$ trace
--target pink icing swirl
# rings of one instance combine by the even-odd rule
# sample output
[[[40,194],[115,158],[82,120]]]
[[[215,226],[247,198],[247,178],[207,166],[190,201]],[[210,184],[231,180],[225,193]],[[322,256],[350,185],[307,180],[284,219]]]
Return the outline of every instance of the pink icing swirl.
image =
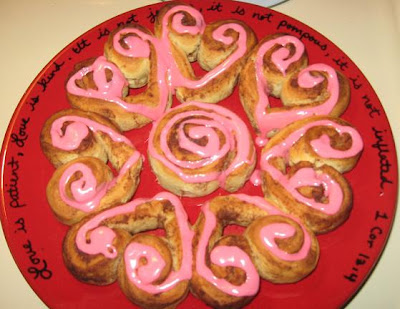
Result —
[[[249,159],[252,148],[251,137],[244,122],[234,113],[220,106],[203,103],[192,102],[183,105],[171,110],[172,113],[175,109],[183,109],[187,106],[193,106],[201,109],[192,109],[175,115],[165,124],[161,133],[159,141],[155,141],[155,133],[161,120],[155,123],[150,133],[149,142],[149,154],[156,159],[160,161],[173,172],[186,182],[191,183],[206,182],[218,180],[223,188],[228,176],[244,164],[253,165],[255,158],[255,151]],[[179,123],[178,132],[178,141],[181,148],[197,154],[202,159],[195,161],[186,161],[180,160],[174,156],[168,146],[168,134],[173,126]],[[197,169],[208,165],[226,156],[231,151],[236,151],[236,156],[225,170],[220,172],[213,172],[206,174],[196,174],[196,175],[185,173],[185,169]],[[207,144],[203,146],[196,143],[190,139],[197,139],[207,137]],[[226,140],[225,145],[220,145],[220,139],[216,130],[220,131],[225,136]],[[188,124],[193,125],[189,131],[190,138],[185,135],[184,128]],[[159,142],[163,154],[159,153],[155,148],[154,144]]]
[[[101,186],[97,187],[97,181],[90,168],[84,164],[76,163],[67,168],[62,175],[60,179],[59,186],[59,191],[62,199],[65,203],[74,208],[79,209],[83,211],[88,212],[92,211],[95,207],[99,205],[101,198],[106,194],[107,188],[107,184],[103,183]],[[81,172],[82,176],[77,180],[71,183],[71,192],[74,199],[68,198],[65,188],[70,179],[76,172]]]
[[[99,186],[98,185],[95,177],[89,167],[81,163],[75,163],[68,167],[61,176],[59,184],[59,190],[61,198],[65,203],[72,207],[85,212],[90,212],[100,205],[101,200],[104,198],[109,190],[118,184],[122,177],[128,173],[129,169],[133,166],[140,160],[141,156],[139,152],[135,151],[131,157],[125,162],[118,175],[110,181],[103,183]],[[72,183],[70,188],[73,198],[73,200],[67,196],[66,189],[67,185],[71,178],[76,172],[79,172],[83,175],[78,179]]]
[[[193,35],[202,34],[205,28],[205,23],[203,17],[199,11],[192,7],[188,6],[181,5],[177,5],[170,9],[165,15],[162,21],[163,26],[163,30],[168,29],[168,24],[170,16],[174,14],[172,21],[172,28],[177,32],[183,34],[185,33]],[[187,12],[195,19],[196,23],[195,25],[184,25],[182,21],[183,21],[184,16],[183,12]]]
[[[260,233],[260,237],[265,245],[274,255],[283,260],[292,261],[297,261],[306,258],[309,251],[311,247],[311,239],[309,233],[304,233],[304,242],[300,251],[290,254],[285,251],[280,249],[276,243],[276,239],[281,239],[288,238],[292,237],[295,233],[295,228],[289,224],[283,223],[275,223],[263,227]],[[303,227],[303,232],[305,231]]]
[[[97,132],[97,131],[105,133],[115,142],[122,142],[128,145],[132,146],[132,143],[126,137],[107,126],[94,121],[84,117],[68,115],[69,116],[63,116],[55,120],[52,124],[50,132],[52,143],[52,145],[60,149],[68,151],[75,150],[77,149],[83,140],[88,134],[90,129],[93,132]],[[70,122],[66,128],[64,134],[62,129],[65,123],[67,123]]]
[[[246,281],[240,286],[234,285],[224,279],[217,278],[207,266],[205,260],[209,240],[216,226],[217,222],[216,216],[210,209],[209,203],[205,203],[202,208],[205,219],[203,230],[200,238],[196,255],[196,269],[197,273],[226,294],[237,296],[249,296],[254,295],[258,291],[260,280],[258,273],[250,257],[244,251],[237,247],[227,246],[218,246],[213,248],[210,253],[210,257],[212,262],[220,266],[233,266],[242,269],[246,274]],[[301,227],[304,234],[304,241],[302,246],[298,252],[290,254],[280,249],[276,243],[275,238],[287,238],[292,237],[295,231],[294,227],[286,223],[282,223],[270,224],[262,228],[259,235],[268,250],[274,255],[283,260],[290,261],[297,261],[305,258],[310,250],[311,246],[311,237],[307,231],[299,220],[288,215],[284,214],[261,197],[242,194],[234,194],[233,196],[247,203],[254,205],[267,212],[267,215],[280,215],[288,217],[297,222]]]
[[[343,198],[343,193],[340,185],[336,182],[328,175],[321,172],[317,172],[312,168],[301,168],[289,179],[286,174],[282,174],[279,170],[269,163],[269,159],[276,157],[283,157],[288,162],[289,150],[306,132],[309,129],[316,126],[326,126],[334,128],[339,134],[348,133],[352,140],[352,145],[348,150],[340,151],[332,148],[330,144],[330,138],[324,135],[310,142],[313,149],[320,157],[329,158],[341,159],[353,157],[360,153],[363,147],[362,139],[359,133],[353,128],[349,126],[342,126],[331,120],[318,120],[309,123],[296,130],[286,137],[284,142],[274,146],[264,153],[260,161],[261,169],[269,173],[274,180],[278,182],[299,201],[315,209],[331,215],[336,213],[340,208]],[[325,196],[329,199],[328,203],[320,203],[315,201],[300,194],[297,189],[303,186],[323,186]]]
[[[192,270],[192,243],[193,233],[189,227],[187,215],[179,199],[175,196],[166,192],[158,193],[153,199],[137,199],[123,205],[106,210],[97,215],[83,225],[79,230],[76,237],[76,243],[79,250],[85,253],[93,255],[98,254],[102,254],[107,258],[113,259],[117,257],[118,253],[116,249],[112,244],[116,235],[112,229],[106,226],[101,225],[103,221],[119,215],[133,213],[138,206],[146,202],[153,200],[167,200],[171,202],[174,208],[179,230],[179,235],[182,242],[182,260],[180,269],[171,271],[163,283],[156,285],[150,283],[157,279],[165,262],[156,250],[148,246],[135,243],[130,243],[126,248],[124,252],[125,268],[130,281],[139,288],[149,293],[156,294],[170,290],[180,282],[191,278]],[[139,260],[145,256],[148,263],[143,266],[139,267]],[[90,232],[89,241],[85,240]]]

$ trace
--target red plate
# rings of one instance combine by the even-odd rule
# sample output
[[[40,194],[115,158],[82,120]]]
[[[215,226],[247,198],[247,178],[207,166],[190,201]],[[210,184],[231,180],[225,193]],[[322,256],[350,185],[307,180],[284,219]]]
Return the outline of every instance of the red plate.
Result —
[[[201,9],[206,21],[233,18],[244,20],[255,30],[259,39],[270,33],[283,32],[299,37],[305,44],[311,63],[323,62],[335,67],[349,78],[352,90],[351,104],[342,118],[351,122],[362,134],[366,146],[356,169],[344,175],[352,185],[354,196],[354,208],[349,219],[334,232],[318,237],[321,249],[320,260],[316,269],[310,276],[296,284],[276,285],[263,281],[258,295],[249,307],[259,308],[262,304],[280,308],[295,307],[339,307],[347,303],[364,282],[376,264],[387,240],[395,214],[397,191],[397,162],[394,143],[389,124],[379,99],[366,79],[354,63],[330,41],[316,31],[289,17],[269,9],[238,2],[203,1],[191,1],[196,8]],[[64,83],[74,64],[87,58],[101,55],[107,34],[121,23],[137,22],[153,30],[154,14],[164,4],[160,3],[125,13],[103,23],[84,34],[61,51],[42,71],[33,82],[18,105],[5,137],[2,151],[1,204],[1,220],[9,247],[20,270],[33,289],[49,307],[75,307],[94,308],[115,306],[122,307],[131,305],[116,284],[100,287],[83,284],[73,278],[64,266],[61,256],[61,244],[67,228],[55,219],[46,201],[45,189],[54,169],[42,153],[39,143],[39,134],[46,119],[55,112],[69,107],[64,88]],[[147,162],[141,175],[141,182],[135,197],[150,197],[163,190],[157,184]],[[195,206],[214,196],[227,193],[221,189],[208,197],[194,199],[184,198],[183,202],[193,224],[200,209]],[[146,141],[151,124],[138,131],[131,131],[126,134],[144,155],[147,145]],[[238,98],[237,88],[231,97],[220,103],[246,119]],[[181,306],[187,308],[206,307],[202,302],[189,295]],[[261,196],[261,190],[249,183],[240,191]]]

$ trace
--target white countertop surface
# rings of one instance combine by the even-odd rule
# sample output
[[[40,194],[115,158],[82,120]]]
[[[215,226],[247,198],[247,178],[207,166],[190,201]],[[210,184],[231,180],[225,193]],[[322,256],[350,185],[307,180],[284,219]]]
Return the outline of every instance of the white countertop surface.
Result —
[[[34,0],[1,0],[0,5],[0,36],[3,40],[0,56],[2,68],[0,83],[3,97],[0,104],[0,135],[2,140],[9,121],[20,99],[30,84],[43,67],[65,46],[86,31],[107,19],[140,6],[157,2],[150,0]],[[329,0],[291,0],[273,8],[299,20],[326,36],[340,48],[355,62],[373,86],[388,116],[399,152],[400,138],[400,105],[397,91],[400,86],[400,78],[397,74],[400,70],[400,1],[396,0]],[[377,266],[365,285],[350,303],[347,308],[400,308],[400,295],[397,281],[400,277],[400,216],[397,215],[388,244]],[[25,281],[11,256],[2,232],[0,232],[0,308],[42,308],[46,307]]]

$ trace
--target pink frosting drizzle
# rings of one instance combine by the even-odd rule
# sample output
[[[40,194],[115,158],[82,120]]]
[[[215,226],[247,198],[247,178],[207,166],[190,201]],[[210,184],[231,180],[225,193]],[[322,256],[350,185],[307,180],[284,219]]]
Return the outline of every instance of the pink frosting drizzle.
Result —
[[[140,243],[130,243],[127,247],[125,257],[130,263],[129,267],[131,276],[130,279],[140,284],[149,284],[158,279],[160,275],[162,270],[166,264],[164,260],[157,250],[150,246],[145,245]],[[145,258],[148,262],[144,265],[140,266],[139,262],[141,258]]]
[[[324,72],[328,74],[328,84],[327,89],[330,94],[328,100],[323,103],[313,107],[294,107],[287,110],[278,111],[272,110],[268,110],[269,106],[268,91],[268,83],[263,74],[263,58],[265,53],[270,49],[277,44],[283,46],[272,54],[271,59],[284,76],[289,65],[299,60],[304,52],[304,45],[300,40],[292,36],[282,36],[264,43],[260,48],[257,53],[255,64],[256,70],[256,80],[259,99],[256,106],[255,117],[260,133],[261,138],[266,137],[269,132],[276,129],[280,129],[297,120],[314,115],[326,115],[330,113],[338,101],[339,95],[339,84],[336,72],[333,68],[325,64],[313,64],[299,72],[298,81],[299,86],[305,88],[311,88],[324,80],[323,76],[313,76],[309,73],[315,71]],[[289,50],[284,46],[289,43],[294,44],[296,49],[294,55],[289,58]],[[258,145],[263,144],[260,138]]]
[[[115,142],[122,142],[132,146],[131,141],[121,134],[117,132],[109,127],[101,124],[97,122],[84,117],[76,116],[63,116],[55,120],[52,124],[50,131],[52,145],[60,149],[64,150],[69,151],[77,149],[83,140],[89,133],[89,129],[94,132],[99,131],[105,133]],[[65,132],[63,134],[62,127],[67,122],[71,122],[66,128]]]
[[[156,294],[170,290],[181,281],[190,279],[192,272],[192,244],[193,233],[189,227],[187,215],[179,199],[175,196],[167,192],[163,192],[156,195],[152,200],[169,200],[174,206],[175,213],[178,224],[180,237],[182,244],[183,253],[181,266],[179,270],[170,272],[170,273],[163,283],[156,285],[150,283],[157,279],[165,262],[156,250],[148,246],[135,243],[130,243],[124,251],[125,269],[131,282],[141,289],[152,294]],[[83,252],[93,255],[98,254],[102,254],[107,258],[116,258],[118,253],[112,243],[116,235],[114,231],[106,226],[101,225],[104,220],[120,215],[134,212],[136,207],[152,199],[143,199],[134,200],[126,204],[106,210],[97,215],[83,225],[78,231],[76,238],[77,247]],[[139,261],[141,257],[146,257],[148,262],[146,265],[139,267]],[[86,242],[86,237],[90,231],[90,242]]]
[[[173,93],[176,87],[197,88],[203,87],[213,79],[224,72],[246,52],[246,46],[247,34],[241,25],[233,23],[225,24],[216,29],[213,34],[214,39],[226,44],[232,44],[232,38],[223,35],[228,28],[239,32],[238,47],[225,61],[199,79],[193,80],[184,77],[181,73],[172,54],[168,25],[170,16],[176,13],[172,20],[172,28],[179,33],[187,33],[193,35],[204,33],[205,24],[201,13],[189,6],[179,5],[170,9],[163,18],[161,39],[154,37],[134,28],[126,28],[121,30],[114,36],[113,45],[116,51],[122,55],[129,57],[148,57],[150,53],[149,43],[153,45],[156,51],[157,67],[157,76],[160,94],[160,102],[157,107],[147,107],[144,103],[132,104],[125,102],[122,97],[123,90],[128,84],[121,72],[116,66],[102,57],[97,58],[92,65],[81,69],[70,78],[67,84],[67,91],[75,95],[99,99],[114,103],[127,111],[141,114],[152,120],[159,119],[167,106],[169,98],[169,92]],[[99,90],[78,88],[76,81],[93,71],[93,78]],[[182,24],[183,13],[176,12],[185,11],[192,15],[196,21],[196,26],[186,26]],[[112,81],[107,82],[105,75],[106,69],[113,71]],[[120,42],[121,37],[127,46],[123,47]]]
[[[205,222],[202,233],[200,238],[196,255],[196,272],[212,284],[225,293],[236,296],[245,296],[254,295],[258,291],[260,279],[254,265],[248,255],[244,251],[237,247],[229,246],[218,246],[212,249],[210,253],[211,261],[220,266],[232,266],[240,268],[246,272],[246,281],[240,286],[233,285],[224,279],[217,278],[207,266],[205,260],[209,240],[214,229],[215,229],[217,220],[215,215],[209,208],[209,202],[202,206],[202,211],[205,217]],[[275,241],[276,238],[287,238],[293,236],[295,229],[288,224],[282,223],[271,224],[262,228],[259,235],[270,252],[279,258],[288,261],[295,261],[303,259],[306,257],[311,247],[311,237],[298,219],[284,214],[261,197],[257,196],[251,196],[244,194],[234,194],[233,196],[243,201],[256,206],[264,210],[270,215],[280,215],[292,218],[300,225],[304,234],[304,241],[302,247],[298,252],[291,254],[285,252],[278,247]]]
[[[300,169],[290,178],[271,165],[268,160],[274,157],[282,157],[288,159],[289,150],[305,133],[310,128],[317,126],[328,126],[334,128],[339,134],[348,133],[352,139],[352,145],[348,150],[340,151],[333,149],[330,145],[330,139],[325,134],[311,142],[313,149],[320,157],[341,159],[355,156],[363,149],[363,143],[360,134],[353,128],[349,126],[342,126],[330,120],[319,120],[307,124],[293,132],[281,143],[264,152],[260,161],[261,169],[267,172],[287,190],[291,194],[299,201],[313,208],[329,214],[334,214],[340,209],[343,198],[343,194],[339,184],[334,181],[329,175],[318,172],[311,168],[304,168]],[[299,186],[323,186],[325,196],[330,198],[327,204],[317,202],[300,194],[297,190]]]
[[[307,233],[304,234],[304,242],[301,248],[298,252],[290,254],[285,251],[280,249],[277,244],[275,240],[276,238],[282,239],[292,237],[295,233],[295,228],[289,224],[283,223],[276,223],[265,226],[261,229],[260,236],[265,245],[274,255],[283,260],[292,261],[297,261],[306,258],[308,253],[311,246],[311,239],[309,234]]]
[[[81,163],[75,163],[68,167],[61,176],[59,184],[59,190],[61,198],[65,203],[72,207],[85,212],[90,212],[99,206],[100,202],[110,189],[114,187],[123,176],[127,173],[130,168],[136,164],[141,157],[139,152],[135,151],[133,155],[125,162],[118,175],[110,181],[102,183],[98,188],[96,179],[89,167]],[[70,179],[76,172],[82,172],[82,177],[71,183],[71,192],[74,199],[69,198],[66,193],[65,189]]]
[[[176,108],[183,108],[187,106],[194,106],[202,109],[200,110],[192,110],[182,113],[178,113],[167,122],[164,127],[160,136],[160,146],[164,155],[158,153],[154,146],[154,136],[159,122],[155,123],[150,133],[149,142],[149,154],[153,157],[160,161],[183,180],[189,183],[200,182],[206,182],[218,180],[223,188],[228,176],[245,163],[251,165],[255,159],[255,151],[249,160],[249,152],[252,148],[250,135],[244,122],[235,114],[227,109],[220,106],[204,103],[190,102]],[[190,151],[195,153],[202,158],[197,161],[182,161],[176,158],[169,149],[168,144],[168,133],[177,122],[179,122],[178,134],[179,146]],[[228,167],[224,171],[205,174],[198,173],[194,175],[186,174],[184,169],[197,169],[208,165],[224,157],[228,152],[233,150],[237,151],[236,156]],[[205,146],[201,146],[188,139],[183,131],[185,125],[189,124],[196,125],[190,129],[189,134],[192,138],[196,138],[207,137],[208,142]],[[222,147],[219,143],[219,137],[214,129],[217,129],[223,133],[226,138],[226,142]],[[191,117],[206,117],[209,119],[191,119]]]
[[[201,78],[196,80],[192,80],[184,77],[180,72],[175,62],[171,59],[170,62],[171,70],[170,70],[172,85],[174,88],[179,87],[183,87],[195,89],[196,88],[200,88],[208,84],[211,80],[215,78],[224,72],[236,62],[240,58],[244,55],[247,49],[246,43],[247,37],[246,31],[244,29],[241,25],[232,23],[222,25],[213,32],[213,38],[227,45],[232,44],[232,38],[224,35],[225,31],[228,29],[232,29],[239,33],[239,37],[237,43],[238,47],[229,57],[216,67],[207,73]],[[167,32],[163,33],[163,39],[166,40]],[[171,58],[172,54],[169,54]]]
[[[251,183],[255,186],[260,186],[262,182],[261,175],[261,171],[259,169],[255,169],[250,178]]]

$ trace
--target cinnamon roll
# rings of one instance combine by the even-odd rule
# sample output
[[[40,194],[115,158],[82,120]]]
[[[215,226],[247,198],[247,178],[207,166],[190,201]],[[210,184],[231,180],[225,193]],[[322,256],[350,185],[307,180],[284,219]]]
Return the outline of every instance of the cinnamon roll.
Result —
[[[250,176],[255,166],[256,158],[253,142],[246,126],[239,117],[230,111],[220,106],[194,102],[181,105],[172,109],[155,123],[150,133],[148,153],[151,166],[161,186],[170,191],[180,196],[203,196],[215,191],[219,186],[230,192],[236,191],[243,186]]]

